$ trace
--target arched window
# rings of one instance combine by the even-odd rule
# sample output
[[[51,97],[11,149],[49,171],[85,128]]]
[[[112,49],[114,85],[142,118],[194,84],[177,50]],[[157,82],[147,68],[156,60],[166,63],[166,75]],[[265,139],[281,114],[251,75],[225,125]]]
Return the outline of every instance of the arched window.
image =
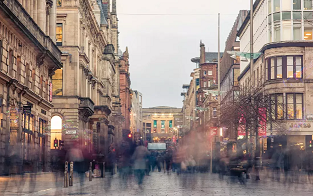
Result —
[[[62,140],[62,118],[58,116],[53,116],[51,120],[51,149],[55,149],[54,146],[54,141],[55,139],[60,140]]]

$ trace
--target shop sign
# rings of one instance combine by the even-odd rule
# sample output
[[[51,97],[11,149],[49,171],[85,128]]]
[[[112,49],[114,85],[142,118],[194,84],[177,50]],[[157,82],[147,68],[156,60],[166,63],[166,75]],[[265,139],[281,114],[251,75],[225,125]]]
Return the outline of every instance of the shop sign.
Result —
[[[218,128],[216,127],[212,127],[210,128],[211,130],[211,134],[212,136],[216,136],[217,134]]]
[[[288,127],[291,128],[311,128],[311,124],[307,122],[303,123],[302,122],[300,123],[288,123]]]
[[[73,135],[77,133],[77,131],[75,130],[67,130],[66,129],[65,134],[69,135]]]
[[[306,118],[308,120],[313,120],[313,114],[308,114]]]

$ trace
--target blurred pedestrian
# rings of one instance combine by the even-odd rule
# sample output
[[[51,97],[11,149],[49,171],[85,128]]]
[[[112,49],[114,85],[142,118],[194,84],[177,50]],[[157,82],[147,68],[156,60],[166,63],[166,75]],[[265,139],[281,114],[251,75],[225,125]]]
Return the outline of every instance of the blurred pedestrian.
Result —
[[[139,187],[142,188],[143,181],[145,174],[146,164],[147,156],[150,154],[146,147],[145,146],[144,147],[142,142],[140,142],[139,146],[137,146],[134,153],[132,157],[132,159],[134,162],[134,166],[133,166],[135,173],[135,174],[137,178]]]
[[[75,142],[68,151],[66,156],[66,160],[67,160],[74,163],[74,167],[73,170],[78,173],[80,181],[80,191],[82,195],[84,182],[85,179],[86,165],[84,157],[79,142]]]
[[[172,162],[172,152],[170,150],[166,150],[165,157],[164,157],[166,168],[167,174],[170,174],[170,170]]]

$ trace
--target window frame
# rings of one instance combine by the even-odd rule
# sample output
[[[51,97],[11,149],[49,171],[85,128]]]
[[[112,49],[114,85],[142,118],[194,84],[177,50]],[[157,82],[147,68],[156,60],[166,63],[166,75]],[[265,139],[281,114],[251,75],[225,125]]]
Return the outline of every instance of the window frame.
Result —
[[[286,119],[289,120],[303,120],[304,118],[304,98],[303,93],[286,93],[286,100],[285,98],[286,104]],[[302,101],[301,99],[302,103],[301,103],[302,105],[302,118],[297,118],[297,114],[296,110],[297,102],[296,97],[297,95],[301,95],[302,97]],[[293,95],[293,104],[292,102],[293,108],[293,118],[288,118],[288,95]]]
[[[286,108],[282,107],[283,112],[282,110],[282,118],[278,118],[278,96],[282,96],[282,103],[281,103],[283,106],[284,98],[284,94],[282,93],[276,93],[274,94],[270,94],[270,96],[269,100],[272,101],[272,97],[274,97],[274,103],[270,102],[269,107],[270,107],[269,110],[270,114],[269,116],[271,120],[284,120],[285,118],[285,113],[284,109]],[[274,108],[274,117],[273,119],[273,115],[272,112]],[[273,105],[274,107],[273,109],[272,107]]]
[[[266,60],[266,66],[267,76],[266,80],[272,80],[291,79],[303,79],[303,55],[287,55],[285,56],[278,56],[268,57]],[[281,64],[282,70],[282,78],[278,78],[277,75],[277,60],[278,58],[282,58],[282,66]],[[288,77],[288,67],[289,67],[292,66],[293,72],[293,77]],[[297,67],[301,67],[301,77],[297,78]],[[292,65],[288,65],[288,57],[292,57],[293,61],[293,63]],[[297,65],[296,62],[297,57],[300,57],[301,61],[301,65]],[[274,78],[272,78],[272,72],[273,70],[274,72]],[[274,64],[274,69],[272,70],[272,64],[273,62]],[[274,61],[272,62],[272,59],[274,59]]]
[[[57,41],[57,37],[56,40],[56,45],[59,46],[63,46],[64,34],[64,24],[62,23],[57,23],[56,26],[56,37],[59,35],[63,36],[62,37],[61,42]],[[60,27],[61,27],[62,31],[62,33],[60,34],[57,33],[57,28]]]

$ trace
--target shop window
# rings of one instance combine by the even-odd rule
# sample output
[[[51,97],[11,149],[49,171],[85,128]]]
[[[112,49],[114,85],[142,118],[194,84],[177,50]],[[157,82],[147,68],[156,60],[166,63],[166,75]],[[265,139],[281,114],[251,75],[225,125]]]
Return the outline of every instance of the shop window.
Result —
[[[57,23],[56,28],[56,45],[58,46],[62,46],[63,44],[63,24],[61,23]]]
[[[53,95],[63,95],[63,69],[58,69],[54,72],[56,73],[52,76],[52,87]]]
[[[293,0],[293,9],[296,10],[301,10],[301,0]]]
[[[35,130],[35,125],[34,116],[32,114],[24,113],[23,114],[23,124],[22,126],[24,130],[33,131]]]
[[[287,119],[303,119],[303,94],[292,93],[290,94],[286,94],[287,112]]]

